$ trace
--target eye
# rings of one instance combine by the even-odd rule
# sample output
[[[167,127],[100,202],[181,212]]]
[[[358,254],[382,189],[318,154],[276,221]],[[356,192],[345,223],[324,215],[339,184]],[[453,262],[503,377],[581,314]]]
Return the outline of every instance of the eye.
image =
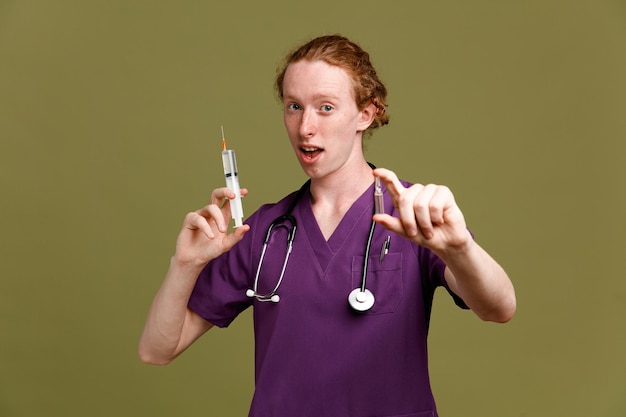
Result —
[[[321,109],[322,112],[330,112],[334,109],[333,108],[331,105],[325,104],[326,105],[322,105],[320,109]]]
[[[289,104],[285,107],[289,110],[294,111],[300,110],[301,107],[299,105],[295,103],[291,103],[292,104]]]

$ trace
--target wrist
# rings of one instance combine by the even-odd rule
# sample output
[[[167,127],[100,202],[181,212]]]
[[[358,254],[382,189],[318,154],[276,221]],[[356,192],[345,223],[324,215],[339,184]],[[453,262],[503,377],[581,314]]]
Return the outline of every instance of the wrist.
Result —
[[[170,269],[174,269],[183,273],[188,274],[196,275],[200,273],[206,264],[206,262],[199,262],[195,259],[188,258],[182,257],[175,253],[170,259]]]
[[[447,263],[448,260],[457,259],[464,259],[471,257],[477,247],[477,245],[468,229],[463,236],[455,239],[438,253],[436,254]]]

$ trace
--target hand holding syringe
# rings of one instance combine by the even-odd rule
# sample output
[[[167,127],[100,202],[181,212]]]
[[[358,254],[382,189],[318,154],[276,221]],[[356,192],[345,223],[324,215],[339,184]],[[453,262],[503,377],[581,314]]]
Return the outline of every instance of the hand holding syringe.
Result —
[[[222,125],[222,159],[226,183],[226,187],[230,189],[234,194],[236,198],[229,200],[230,204],[231,215],[235,222],[235,227],[242,226],[243,214],[241,199],[241,193],[240,189],[236,159],[234,150],[230,150],[226,149],[226,144],[223,127]]]

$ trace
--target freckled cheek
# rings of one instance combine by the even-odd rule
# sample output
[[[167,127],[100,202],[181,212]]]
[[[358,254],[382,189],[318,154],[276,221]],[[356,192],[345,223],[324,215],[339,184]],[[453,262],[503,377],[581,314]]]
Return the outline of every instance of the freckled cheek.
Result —
[[[294,138],[300,136],[300,130],[302,127],[303,120],[301,114],[294,114],[292,115],[285,115],[284,119],[285,127],[289,136]]]
[[[285,127],[290,137],[292,137],[298,133],[299,129],[299,124],[296,120],[292,119],[288,120],[286,118],[285,123]]]
[[[295,147],[298,141],[299,135],[298,125],[297,122],[294,122],[293,118],[289,118],[285,117],[284,120],[284,124],[286,131],[288,137],[291,144]]]

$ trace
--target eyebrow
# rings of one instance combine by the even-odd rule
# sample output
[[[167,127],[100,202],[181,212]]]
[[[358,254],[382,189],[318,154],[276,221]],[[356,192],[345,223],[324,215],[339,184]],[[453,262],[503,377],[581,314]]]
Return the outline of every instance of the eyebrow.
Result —
[[[312,100],[315,101],[335,100],[339,100],[339,96],[335,94],[323,93],[317,93],[312,96]],[[292,95],[284,94],[283,97],[283,101],[288,100],[298,101],[298,99]]]

